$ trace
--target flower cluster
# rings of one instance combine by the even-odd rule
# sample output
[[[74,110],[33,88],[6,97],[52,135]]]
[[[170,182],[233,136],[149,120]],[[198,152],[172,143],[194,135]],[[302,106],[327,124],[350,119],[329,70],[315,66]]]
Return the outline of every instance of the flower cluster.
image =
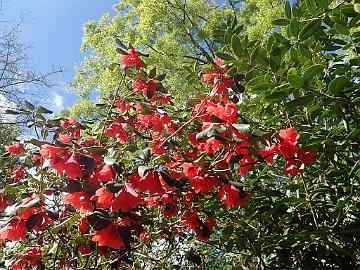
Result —
[[[16,212],[0,230],[0,241],[31,240],[30,234],[52,232],[51,236],[57,239],[79,235],[75,242],[75,250],[82,254],[96,253],[101,256],[107,256],[114,250],[130,251],[138,240],[144,244],[155,239],[171,240],[175,237],[195,237],[201,241],[207,241],[216,230],[216,213],[204,209],[205,203],[211,200],[221,208],[245,208],[251,196],[243,177],[254,167],[265,163],[270,164],[277,158],[285,157],[285,175],[294,176],[304,171],[304,166],[315,162],[315,154],[309,150],[300,149],[299,135],[294,128],[283,129],[265,138],[258,138],[251,133],[247,126],[239,120],[238,105],[233,96],[241,87],[236,69],[223,65],[218,59],[210,72],[203,74],[204,83],[212,85],[208,95],[194,100],[189,118],[185,120],[174,110],[167,110],[170,106],[170,97],[163,89],[161,76],[149,76],[142,70],[143,64],[134,48],[129,48],[128,53],[119,57],[131,79],[130,93],[115,97],[108,110],[108,118],[103,121],[97,131],[93,132],[94,126],[87,127],[72,118],[53,121],[50,127],[54,138],[53,142],[45,141],[38,143],[39,150],[31,153],[30,162],[19,166],[11,172],[10,178],[13,182],[23,181],[33,193],[17,204]],[[26,269],[41,262],[41,248],[36,247],[26,251],[24,257],[12,262],[12,269]],[[18,157],[27,154],[22,143],[6,146],[6,151]],[[0,194],[0,213],[8,207],[6,191]],[[64,259],[70,251],[65,248],[58,253],[59,265],[64,265]],[[41,182],[34,176],[42,175]],[[56,213],[49,210],[55,205]],[[29,185],[33,179],[37,184]],[[161,233],[154,233],[156,227]]]

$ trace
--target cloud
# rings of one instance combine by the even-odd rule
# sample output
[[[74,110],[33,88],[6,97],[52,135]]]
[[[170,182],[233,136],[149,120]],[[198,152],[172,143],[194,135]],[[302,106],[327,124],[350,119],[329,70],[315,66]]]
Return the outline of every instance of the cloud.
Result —
[[[56,92],[54,92],[52,93],[54,98],[53,100],[53,104],[56,106],[57,110],[61,110],[64,106],[64,97],[58,93]]]

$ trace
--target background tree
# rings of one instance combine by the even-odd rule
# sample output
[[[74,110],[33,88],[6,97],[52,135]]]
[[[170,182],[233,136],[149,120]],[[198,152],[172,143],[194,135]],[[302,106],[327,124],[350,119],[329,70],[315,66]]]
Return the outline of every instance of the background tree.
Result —
[[[217,49],[217,45],[213,42],[211,37],[217,25],[227,21],[234,13],[240,22],[246,25],[245,31],[249,32],[251,38],[256,37],[264,38],[265,34],[275,26],[270,23],[277,16],[281,16],[280,1],[258,0],[240,1],[170,0],[150,1],[152,0],[132,1],[123,0],[113,7],[117,14],[111,18],[109,14],[105,14],[98,22],[90,21],[84,25],[84,33],[81,51],[89,54],[76,69],[76,74],[73,83],[69,84],[74,88],[80,99],[68,114],[80,115],[87,111],[87,117],[96,110],[91,97],[102,95],[106,96],[116,87],[117,79],[110,70],[105,69],[116,60],[117,54],[112,45],[117,36],[124,43],[130,42],[142,52],[150,55],[146,62],[149,68],[156,67],[159,74],[167,73],[164,83],[169,89],[179,106],[187,98],[200,90],[201,86],[196,79],[197,66],[202,66],[214,57],[214,53]]]

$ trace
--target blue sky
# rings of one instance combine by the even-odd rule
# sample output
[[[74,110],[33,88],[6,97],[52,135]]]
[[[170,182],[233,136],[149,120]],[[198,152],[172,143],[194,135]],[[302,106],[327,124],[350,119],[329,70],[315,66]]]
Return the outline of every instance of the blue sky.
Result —
[[[45,97],[49,100],[48,106],[57,112],[64,106],[71,106],[77,97],[64,87],[64,83],[70,82],[74,75],[74,66],[82,60],[83,56],[79,50],[81,44],[82,32],[82,27],[85,22],[89,20],[98,20],[104,12],[114,13],[112,7],[118,0],[8,0],[4,2],[5,9],[2,16],[9,20],[18,20],[22,16],[26,18],[20,37],[21,42],[28,44],[33,48],[28,52],[32,63],[39,72],[46,72],[51,70],[53,66],[60,66],[67,69],[65,73],[53,76],[52,81],[57,84],[54,88],[46,90]]]

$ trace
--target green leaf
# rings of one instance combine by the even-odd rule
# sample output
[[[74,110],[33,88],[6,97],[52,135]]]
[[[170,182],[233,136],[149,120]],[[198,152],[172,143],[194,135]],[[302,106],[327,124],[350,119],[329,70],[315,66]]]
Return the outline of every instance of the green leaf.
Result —
[[[232,124],[232,126],[236,129],[241,132],[248,132],[250,128],[250,125],[248,124]]]
[[[285,14],[287,18],[291,19],[292,15],[291,9],[291,5],[289,1],[286,1],[285,4]]]
[[[311,14],[315,16],[317,13],[317,8],[315,0],[305,0],[306,6],[308,10]]]
[[[241,58],[242,54],[241,42],[238,36],[236,34],[232,36],[231,42],[231,46],[233,51],[237,57]]]
[[[258,47],[254,47],[256,48],[251,52],[250,59],[251,63],[252,61],[253,63],[258,55],[259,50],[259,46],[256,46]]]
[[[304,79],[308,81],[318,74],[324,71],[324,66],[319,64],[315,64],[307,68],[304,73]]]
[[[346,139],[348,139],[359,138],[360,136],[360,128],[356,128],[352,130],[346,137]]]
[[[349,34],[349,31],[347,27],[342,24],[335,23],[334,26],[335,30],[340,34],[347,35]]]
[[[285,26],[289,24],[290,22],[290,20],[289,19],[285,19],[281,18],[282,19],[277,19],[272,21],[273,26],[274,25],[281,26]]]
[[[225,265],[223,268],[223,270],[233,270],[233,267],[230,265]]]
[[[304,44],[300,43],[298,46],[298,47],[300,54],[308,59],[311,59],[313,57],[312,53]]]
[[[297,19],[293,18],[291,21],[289,26],[290,32],[294,37],[297,37],[299,33],[300,28],[300,24],[298,23]]]
[[[305,105],[309,103],[314,100],[314,95],[310,94],[303,96],[295,99],[285,104],[285,108],[289,109],[293,109],[297,107]]]
[[[128,49],[126,45],[118,38],[116,38],[115,41],[119,47],[120,46],[122,49],[127,50]]]
[[[21,112],[19,111],[8,109],[6,109],[5,112],[6,114],[17,115],[21,114]]]
[[[342,90],[346,84],[348,80],[347,77],[343,76],[339,76],[332,80],[328,86],[328,91],[333,94],[336,94]]]
[[[27,101],[24,101],[27,108],[31,110],[34,110],[35,108],[35,106],[31,103]]]
[[[355,3],[354,6],[354,10],[358,13],[360,13],[360,3]]]
[[[218,57],[223,60],[230,61],[236,60],[234,58],[234,57],[226,53],[221,52],[217,52],[216,55]]]
[[[149,71],[149,78],[152,79],[156,77],[156,68],[157,67],[153,68]]]
[[[290,85],[294,87],[294,88],[301,89],[303,87],[304,83],[304,78],[297,74],[288,74],[287,78]]]
[[[54,112],[50,110],[45,108],[46,107],[41,106],[39,108],[38,106],[37,113],[51,114]]]
[[[320,19],[316,19],[312,21],[311,21],[302,28],[299,34],[299,38],[300,40],[304,40],[310,37],[316,33],[320,28],[321,24],[321,20]]]
[[[251,80],[247,83],[247,87],[249,87],[254,91],[271,90],[274,86],[274,82],[272,81],[270,77],[264,76],[260,76]]]
[[[277,32],[275,32],[273,33],[276,40],[281,44],[288,44],[289,42],[289,40],[279,33]]]
[[[113,63],[109,65],[108,68],[110,71],[113,71],[119,66],[118,63]]]

